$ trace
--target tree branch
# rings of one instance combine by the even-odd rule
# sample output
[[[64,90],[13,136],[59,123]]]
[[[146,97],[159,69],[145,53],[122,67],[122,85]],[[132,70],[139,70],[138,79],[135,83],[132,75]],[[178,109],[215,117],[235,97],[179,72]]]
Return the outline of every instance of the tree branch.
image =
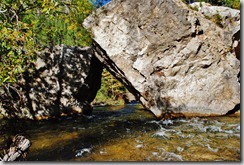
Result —
[[[8,10],[6,9],[4,10],[0,10],[0,13],[4,13]]]

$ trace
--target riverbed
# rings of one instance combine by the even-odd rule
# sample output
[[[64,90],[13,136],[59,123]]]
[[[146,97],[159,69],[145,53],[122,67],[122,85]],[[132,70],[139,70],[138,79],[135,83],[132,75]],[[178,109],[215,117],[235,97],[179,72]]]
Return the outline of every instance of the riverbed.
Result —
[[[238,113],[233,115],[217,117],[193,117],[161,121],[157,121],[153,115],[139,104],[132,105],[112,106],[95,107],[92,116],[86,116],[62,117],[62,118],[36,122],[32,121],[14,120],[0,120],[1,130],[0,144],[2,152],[4,148],[4,137],[13,136],[19,133],[24,134],[30,139],[32,144],[27,154],[26,161],[92,161],[164,161],[240,161],[240,116]]]

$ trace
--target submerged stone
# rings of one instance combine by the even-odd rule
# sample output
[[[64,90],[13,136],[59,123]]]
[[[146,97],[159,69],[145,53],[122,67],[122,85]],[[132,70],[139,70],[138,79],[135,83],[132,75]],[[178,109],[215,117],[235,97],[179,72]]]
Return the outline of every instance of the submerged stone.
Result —
[[[238,19],[231,19],[227,27],[221,27],[198,11],[192,9],[180,0],[134,0],[132,4],[130,0],[114,0],[107,5],[99,9],[86,19],[83,25],[93,33],[97,51],[96,55],[99,59],[115,77],[123,83],[147,109],[152,111],[158,118],[162,118],[164,113],[171,111],[175,113],[210,115],[222,115],[233,109],[238,104],[240,104],[240,84],[238,80],[240,69],[240,62],[235,50],[240,40],[234,36],[240,31],[240,17],[235,17]],[[235,10],[235,12],[231,12],[240,15],[240,12]],[[227,8],[230,11],[234,9]],[[230,13],[229,17],[233,17]]]

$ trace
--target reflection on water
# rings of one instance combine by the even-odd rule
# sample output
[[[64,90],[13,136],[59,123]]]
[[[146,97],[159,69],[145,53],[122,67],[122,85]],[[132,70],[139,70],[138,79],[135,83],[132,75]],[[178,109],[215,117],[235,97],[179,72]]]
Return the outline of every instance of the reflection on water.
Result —
[[[141,105],[127,105],[125,106],[95,107],[92,116],[84,117],[74,117],[62,118],[50,121],[32,122],[34,121],[24,121],[2,120],[0,123],[2,130],[0,141],[0,146],[4,146],[3,137],[5,136],[14,135],[18,133],[25,133],[30,136],[32,144],[27,159],[32,161],[37,160],[44,160],[53,161],[57,160],[74,161],[240,161],[240,115],[235,115],[223,117],[193,118],[160,121],[156,121],[153,115],[143,109]]]

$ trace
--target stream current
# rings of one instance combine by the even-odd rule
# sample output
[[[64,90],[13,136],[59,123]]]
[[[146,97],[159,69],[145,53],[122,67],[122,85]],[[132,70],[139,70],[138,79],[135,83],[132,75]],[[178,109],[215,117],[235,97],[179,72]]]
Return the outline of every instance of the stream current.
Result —
[[[0,144],[1,153],[5,146],[4,137],[13,136],[18,133],[27,134],[32,143],[26,158],[27,161],[122,161],[240,161],[240,115],[236,114],[227,116],[217,117],[196,117],[161,121],[157,121],[153,115],[147,111],[139,104],[135,105],[95,107],[91,116],[81,116],[60,118],[54,120],[33,122],[35,121],[11,120],[0,120],[1,129]]]

